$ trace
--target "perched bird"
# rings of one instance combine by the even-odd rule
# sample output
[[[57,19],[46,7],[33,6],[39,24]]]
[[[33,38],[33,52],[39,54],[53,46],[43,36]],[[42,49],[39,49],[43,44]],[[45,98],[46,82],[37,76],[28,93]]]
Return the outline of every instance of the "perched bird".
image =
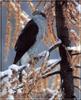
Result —
[[[18,38],[18,39],[15,46],[16,55],[13,63],[16,64],[24,55],[25,53],[27,55],[28,53],[28,55],[37,54],[38,51],[41,51],[37,49],[39,49],[41,44],[40,44],[42,41],[42,39],[46,32],[46,17],[44,13],[36,10],[33,14],[33,15],[32,19],[28,22],[22,31],[19,37]],[[39,43],[39,44],[36,43],[40,42]],[[27,54],[26,53],[27,51]]]

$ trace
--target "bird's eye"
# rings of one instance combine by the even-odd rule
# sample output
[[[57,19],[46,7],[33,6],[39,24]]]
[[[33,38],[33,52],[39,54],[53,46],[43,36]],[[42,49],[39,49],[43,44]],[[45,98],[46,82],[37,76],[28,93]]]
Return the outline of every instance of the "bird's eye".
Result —
[[[43,13],[39,13],[45,18],[46,18],[46,15]]]
[[[42,15],[42,17],[46,18],[46,15],[43,13],[39,11],[34,11],[36,12],[33,12],[34,17],[36,15]]]

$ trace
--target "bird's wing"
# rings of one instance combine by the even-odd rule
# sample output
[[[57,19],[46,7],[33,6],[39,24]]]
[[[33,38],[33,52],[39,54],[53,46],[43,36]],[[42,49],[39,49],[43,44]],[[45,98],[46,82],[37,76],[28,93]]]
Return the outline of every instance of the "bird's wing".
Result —
[[[32,20],[30,20],[26,25],[24,29],[22,31],[16,43],[15,48],[16,51],[21,51],[22,53],[23,50],[26,51],[35,43],[38,32],[38,27],[36,23]]]

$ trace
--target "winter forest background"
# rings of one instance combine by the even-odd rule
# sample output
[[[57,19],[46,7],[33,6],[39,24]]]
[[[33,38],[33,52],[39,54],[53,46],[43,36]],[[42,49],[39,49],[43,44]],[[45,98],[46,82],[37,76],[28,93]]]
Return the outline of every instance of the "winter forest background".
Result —
[[[30,89],[28,88],[29,84],[29,80],[30,80],[31,82],[31,77],[30,79],[25,82],[28,82],[27,86],[23,79],[23,81],[22,82],[16,81],[14,87],[16,91],[16,95],[12,92],[11,91],[13,90],[10,82],[12,81],[8,80],[8,85],[10,85],[10,87],[5,85],[4,81],[3,81],[4,85],[0,82],[0,92],[2,92],[7,90],[5,90],[5,86],[10,91],[5,92],[5,95],[1,95],[0,96],[2,96],[2,100],[5,100],[5,98],[9,100],[11,100],[7,97],[14,95],[14,99],[15,97],[17,100],[21,93],[21,100],[32,100],[29,98],[33,98],[33,96],[35,96],[31,93],[37,92],[36,93],[40,90],[41,92],[43,88],[45,91],[42,92],[41,95],[42,96],[36,95],[39,98],[43,97],[40,100],[59,100],[62,98],[65,100],[67,99],[66,98],[64,95],[64,91],[68,97],[68,90],[69,90],[70,94],[74,94],[76,96],[77,100],[80,100],[81,98],[81,59],[81,46],[77,46],[81,44],[81,1],[79,0],[36,0],[13,0],[9,2],[9,0],[1,0],[0,2],[0,81],[3,80],[5,76],[4,71],[7,70],[10,65],[12,65],[15,55],[14,46],[19,34],[22,29],[23,26],[28,22],[29,18],[32,18],[32,13],[35,9],[39,9],[40,11],[44,11],[47,16],[48,25],[47,30],[48,31],[47,35],[44,39],[44,43],[46,44],[48,48],[54,44],[58,42],[59,32],[63,33],[61,31],[61,29],[58,33],[57,27],[60,27],[57,25],[56,27],[56,23],[60,24],[59,23],[59,20],[57,23],[56,17],[56,15],[58,20],[61,17],[55,9],[58,9],[55,2],[57,1],[60,2],[61,5],[63,10],[63,15],[65,19],[65,26],[63,28],[67,27],[69,31],[68,31],[70,43],[70,47],[72,47],[71,46],[75,48],[69,48],[70,51],[73,51],[75,54],[74,58],[70,59],[69,62],[69,64],[71,59],[72,61],[72,66],[78,66],[78,68],[73,68],[74,72],[73,75],[73,77],[69,71],[68,74],[63,77],[63,80],[61,80],[59,75],[55,76],[53,76],[54,73],[49,74],[49,70],[46,77],[44,82],[44,79],[37,84],[37,86],[39,87],[35,87],[36,91],[33,90],[27,94],[24,92],[22,91],[30,91]],[[57,59],[61,58],[60,55],[59,51],[59,47],[58,47],[50,53],[50,55],[49,59]],[[61,84],[64,85],[64,86],[63,90],[64,88],[66,91],[58,89],[59,86],[61,82],[62,81],[63,81],[68,84],[67,85]],[[56,65],[59,66],[54,69],[52,69],[52,71],[56,71],[60,70],[60,65]],[[42,47],[40,44],[40,48],[41,52],[45,50],[47,49],[45,47],[41,48]],[[65,46],[69,43],[65,43],[69,39],[66,39],[62,41],[64,41],[64,44]],[[74,79],[72,78],[75,78],[75,82],[74,80],[75,85],[71,83]],[[74,39],[69,35],[72,33],[73,33]],[[25,79],[29,76],[22,75],[24,76],[23,78],[25,77]],[[74,98],[70,99],[70,98],[66,100],[73,100],[74,100]],[[38,68],[40,64],[39,64],[35,66]],[[26,89],[28,90],[24,90],[20,87],[24,87],[24,89]],[[75,86],[74,89],[74,93],[73,91],[73,86]],[[66,74],[67,73],[62,73],[62,75]],[[1,91],[1,87],[3,86],[2,91]],[[15,68],[13,65],[13,69],[15,70]],[[47,71],[50,68],[46,68]],[[42,84],[40,87],[38,84]],[[65,59],[68,61],[69,58]],[[37,100],[39,100],[35,97],[34,98]],[[68,89],[66,89],[66,88],[70,88],[70,90]],[[23,70],[26,72],[26,69]],[[59,92],[57,92],[57,88]],[[62,38],[61,34],[60,37]],[[15,75],[18,74],[17,72]],[[63,35],[63,36],[67,37],[64,35]],[[46,70],[44,69],[43,69],[44,71]],[[1,72],[2,72],[3,72],[2,75]],[[42,94],[43,92],[44,96]],[[67,30],[63,31],[64,32]],[[77,53],[79,52],[80,54]],[[61,71],[63,70],[62,68]],[[57,81],[59,81],[60,79],[60,82]],[[21,84],[23,83],[24,85]],[[16,90],[18,90],[19,88],[19,91]],[[9,20],[9,24],[8,22]],[[18,89],[17,88],[18,85]]]

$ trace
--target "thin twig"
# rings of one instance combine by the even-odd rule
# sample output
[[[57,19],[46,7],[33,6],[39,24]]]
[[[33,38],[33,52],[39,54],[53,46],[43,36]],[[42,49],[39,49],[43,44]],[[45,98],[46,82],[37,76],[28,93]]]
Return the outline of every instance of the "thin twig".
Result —
[[[60,74],[60,71],[55,71],[57,72],[52,72],[42,76],[43,79],[44,77],[44,79],[53,75]]]

